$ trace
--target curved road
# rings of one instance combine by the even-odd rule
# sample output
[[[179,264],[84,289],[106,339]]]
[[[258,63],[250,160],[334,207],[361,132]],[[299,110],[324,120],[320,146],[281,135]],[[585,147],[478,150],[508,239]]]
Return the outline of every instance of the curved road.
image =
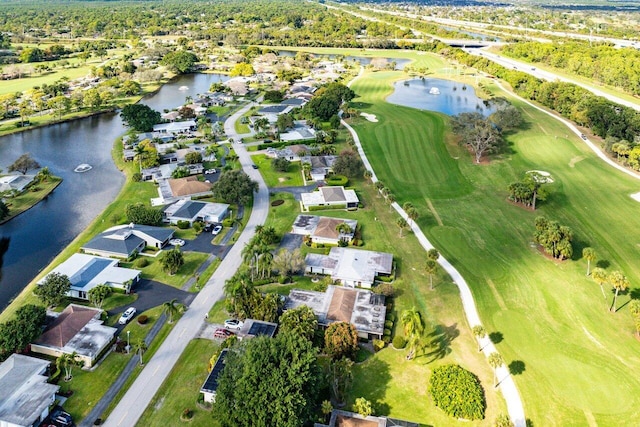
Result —
[[[245,245],[254,235],[256,226],[265,223],[269,207],[269,195],[267,187],[258,170],[252,169],[250,156],[241,144],[237,144],[235,149],[243,169],[251,178],[259,183],[259,191],[254,196],[254,203],[250,218],[244,230],[212,276],[191,304],[187,311],[174,327],[161,346],[117,405],[103,425],[110,427],[135,425],[166,378],[189,342],[195,338],[205,319],[205,315],[216,301],[223,297],[223,287],[226,280],[233,276],[242,263],[241,252]],[[225,129],[227,136],[235,139],[237,136],[232,123],[250,108],[250,104],[225,120]]]

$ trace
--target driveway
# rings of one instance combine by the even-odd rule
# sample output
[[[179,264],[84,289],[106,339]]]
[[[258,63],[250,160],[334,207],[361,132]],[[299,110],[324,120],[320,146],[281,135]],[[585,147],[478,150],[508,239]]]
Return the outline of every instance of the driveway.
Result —
[[[318,183],[314,183],[306,186],[292,187],[283,187],[269,188],[272,193],[282,192],[286,192],[294,195],[295,200],[301,201],[301,194],[311,192],[318,188]]]
[[[184,248],[189,251],[198,252],[215,255],[222,258],[221,254],[225,254],[227,251],[226,245],[215,245],[211,243],[212,239],[216,236],[212,236],[211,232],[202,231],[196,238],[192,240],[188,240]]]
[[[290,233],[286,233],[283,237],[279,245],[278,250],[279,251],[284,248],[291,252],[295,250],[295,249],[299,249],[303,242],[303,235],[301,235]]]
[[[132,304],[116,308],[107,312],[108,316],[118,316],[130,306],[135,307],[138,314],[157,306],[161,305],[166,302],[174,299],[188,306],[196,295],[158,282],[146,279],[141,279],[133,288],[133,292],[137,294],[138,298]],[[119,333],[125,326],[117,324]]]

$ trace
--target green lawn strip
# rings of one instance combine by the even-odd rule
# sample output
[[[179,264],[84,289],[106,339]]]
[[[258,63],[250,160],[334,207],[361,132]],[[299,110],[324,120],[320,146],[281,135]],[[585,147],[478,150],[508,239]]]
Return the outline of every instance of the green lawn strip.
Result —
[[[208,257],[206,253],[183,251],[184,259],[184,265],[180,267],[177,273],[173,275],[169,275],[163,271],[161,261],[162,254],[154,258],[148,257],[144,258],[150,263],[142,268],[138,267],[135,261],[130,263],[122,262],[121,266],[128,268],[132,268],[142,270],[142,278],[161,282],[180,289],[190,278],[194,277],[195,272]]]
[[[180,416],[186,408],[194,411],[193,419],[189,422],[189,426],[216,426],[217,422],[213,418],[210,411],[204,410],[197,406],[199,391],[208,375],[207,367],[211,358],[217,347],[215,342],[204,339],[194,339],[189,343],[166,379],[156,393],[154,397],[138,422],[138,425],[150,427],[182,424]]]
[[[388,73],[385,86],[383,72],[356,81],[352,88],[361,96],[357,100],[369,105],[364,111],[377,115],[379,123],[358,122],[355,126],[378,176],[391,190],[400,204],[410,200],[420,211],[419,224],[434,244],[461,272],[471,287],[484,324],[489,332],[500,333],[503,339],[497,346],[507,361],[522,361],[526,367],[523,375],[515,377],[525,404],[525,412],[534,424],[554,425],[583,424],[592,419],[604,425],[615,425],[639,416],[640,381],[627,373],[638,366],[637,343],[632,338],[633,325],[626,309],[615,315],[608,313],[598,286],[584,276],[586,266],[584,261],[552,262],[531,246],[535,216],[545,215],[571,227],[576,237],[575,259],[579,258],[582,246],[591,246],[611,265],[608,270],[620,269],[627,275],[636,294],[640,276],[636,268],[640,205],[628,196],[640,187],[637,181],[614,170],[596,157],[578,137],[564,138],[570,133],[564,126],[544,114],[517,102],[524,109],[525,129],[507,136],[512,153],[498,156],[488,165],[475,165],[466,151],[444,143],[445,122],[441,115],[395,106],[381,102],[391,90],[390,82],[401,74]],[[556,181],[550,187],[551,195],[535,213],[507,203],[506,186],[532,169],[548,171]],[[586,378],[598,384],[597,391],[585,384]],[[622,296],[617,305],[622,305],[630,297]],[[394,131],[385,129],[392,124]]]
[[[257,165],[268,187],[271,188],[295,186],[302,186],[303,184],[300,162],[291,162],[288,172],[281,172],[274,170],[271,164],[272,158],[263,154],[258,155],[253,155],[252,158],[253,162]]]
[[[203,287],[213,274],[221,262],[220,258],[216,257],[213,261],[200,275],[197,280],[191,287],[188,292],[199,292],[202,287]]]
[[[48,196],[62,181],[62,179],[58,177],[52,176],[46,181],[32,184],[31,186],[16,197],[8,198],[6,201],[9,208],[9,215],[2,220],[0,224],[6,222],[29,209]]]
[[[242,123],[242,118],[247,118],[252,115],[253,111],[254,110],[249,110],[249,111],[241,116],[234,124],[234,128],[237,134],[246,134],[250,132],[250,129],[248,123]]]

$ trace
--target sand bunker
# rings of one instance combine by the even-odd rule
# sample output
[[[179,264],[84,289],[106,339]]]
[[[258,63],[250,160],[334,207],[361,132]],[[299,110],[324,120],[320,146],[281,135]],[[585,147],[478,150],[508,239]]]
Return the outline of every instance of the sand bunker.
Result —
[[[635,200],[639,202],[640,202],[640,192],[632,194],[631,193],[631,197]]]
[[[555,181],[554,180],[549,172],[538,170],[533,170],[525,172],[528,174],[532,174],[534,173],[538,175],[537,181],[543,183],[552,183]]]
[[[378,122],[378,121],[377,117],[373,114],[365,113],[363,112],[359,114],[370,122]]]

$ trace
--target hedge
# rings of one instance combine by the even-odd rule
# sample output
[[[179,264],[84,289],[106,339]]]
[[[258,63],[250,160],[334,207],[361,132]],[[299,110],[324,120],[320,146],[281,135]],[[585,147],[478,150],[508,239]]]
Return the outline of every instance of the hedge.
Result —
[[[334,186],[346,186],[349,181],[349,180],[346,176],[340,175],[332,175],[325,179],[327,180],[326,181],[327,185]]]
[[[453,417],[471,420],[484,419],[484,415],[486,407],[486,403],[483,389],[477,376],[458,365],[448,364],[434,369],[429,382],[429,390],[435,404],[447,414]]]
[[[406,340],[403,336],[399,335],[395,336],[392,342],[393,346],[397,349],[404,349],[406,345]]]

